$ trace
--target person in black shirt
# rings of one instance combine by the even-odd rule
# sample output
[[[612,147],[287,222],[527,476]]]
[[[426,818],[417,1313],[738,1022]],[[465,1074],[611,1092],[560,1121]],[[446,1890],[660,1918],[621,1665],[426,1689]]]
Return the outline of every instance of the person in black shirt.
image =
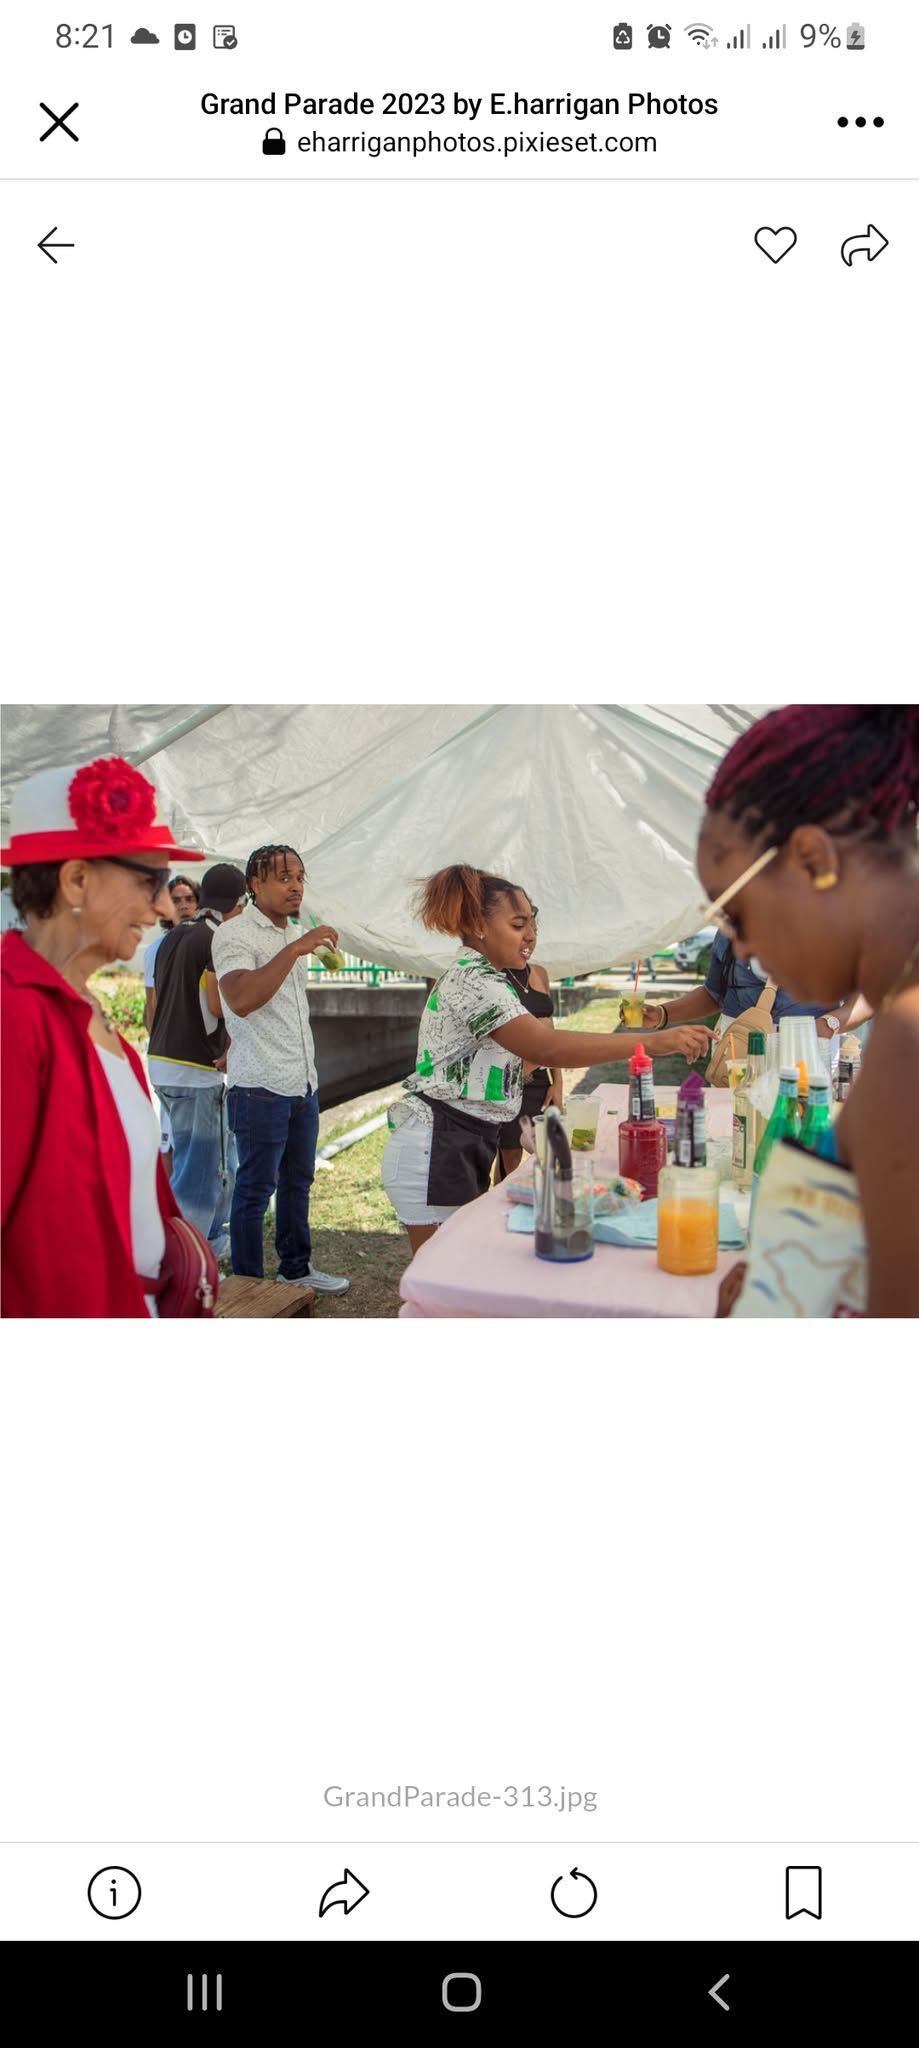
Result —
[[[238,913],[246,896],[245,876],[240,868],[222,862],[206,873],[202,881],[199,912],[193,924],[177,927],[162,940],[154,964],[156,1002],[148,1049],[148,1074],[171,1124],[174,1155],[172,1188],[183,1214],[207,1236],[218,1258],[228,1251],[227,1221],[235,1176],[232,1148],[227,1133],[224,1075],[228,1037],[226,1026],[209,999],[216,987],[211,952],[213,933],[221,922]]]

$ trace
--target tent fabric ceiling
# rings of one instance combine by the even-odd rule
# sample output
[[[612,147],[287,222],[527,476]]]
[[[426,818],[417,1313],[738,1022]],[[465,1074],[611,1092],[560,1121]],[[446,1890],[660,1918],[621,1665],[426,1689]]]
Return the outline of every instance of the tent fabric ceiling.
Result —
[[[416,880],[450,861],[467,861],[518,880],[540,908],[538,955],[554,975],[584,972],[642,953],[696,927],[701,904],[693,856],[705,789],[726,746],[765,706],[271,705],[229,705],[143,762],[171,826],[213,856],[243,860],[255,844],[284,840],[299,848],[308,868],[307,905],[316,918],[335,924],[346,951],[395,967],[436,975],[455,954],[455,942],[425,932],[410,914]],[[15,782],[42,767],[147,749],[195,710],[187,704],[6,706],[3,713],[3,828]]]

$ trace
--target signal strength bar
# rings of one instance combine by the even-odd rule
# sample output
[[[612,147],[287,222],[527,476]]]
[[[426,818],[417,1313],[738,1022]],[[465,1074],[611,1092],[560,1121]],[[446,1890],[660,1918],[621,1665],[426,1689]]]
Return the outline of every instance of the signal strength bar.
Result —
[[[732,38],[727,38],[724,47],[728,49],[750,49],[752,45],[751,30],[748,23],[746,29],[742,29]]]
[[[784,24],[782,27],[775,30],[774,34],[769,36],[767,41],[762,42],[762,49],[778,49],[786,47],[786,28]]]

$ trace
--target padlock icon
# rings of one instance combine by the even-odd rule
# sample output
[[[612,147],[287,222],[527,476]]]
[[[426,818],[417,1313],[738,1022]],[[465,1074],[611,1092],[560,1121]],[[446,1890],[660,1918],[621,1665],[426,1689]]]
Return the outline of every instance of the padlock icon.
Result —
[[[266,131],[263,141],[262,148],[265,155],[281,156],[286,153],[286,142],[280,127],[269,127]]]
[[[631,49],[633,45],[633,33],[631,25],[626,23],[620,23],[615,26],[613,33],[613,43],[615,49]]]

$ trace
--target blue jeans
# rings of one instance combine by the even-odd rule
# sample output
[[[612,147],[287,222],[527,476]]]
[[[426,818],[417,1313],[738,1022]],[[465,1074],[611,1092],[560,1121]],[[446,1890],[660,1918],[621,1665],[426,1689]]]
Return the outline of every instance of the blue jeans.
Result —
[[[238,1149],[238,1167],[230,1221],[233,1273],[263,1278],[263,1226],[271,1196],[277,1189],[276,1244],[282,1274],[289,1279],[306,1278],[310,1264],[309,1192],[314,1175],[319,1119],[318,1098],[313,1090],[301,1097],[288,1097],[260,1087],[231,1087],[228,1100],[229,1118]]]
[[[226,1240],[236,1169],[236,1146],[227,1127],[223,1081],[204,1087],[156,1087],[156,1092],[167,1113],[172,1130],[174,1160],[171,1187],[182,1212],[216,1248]]]

